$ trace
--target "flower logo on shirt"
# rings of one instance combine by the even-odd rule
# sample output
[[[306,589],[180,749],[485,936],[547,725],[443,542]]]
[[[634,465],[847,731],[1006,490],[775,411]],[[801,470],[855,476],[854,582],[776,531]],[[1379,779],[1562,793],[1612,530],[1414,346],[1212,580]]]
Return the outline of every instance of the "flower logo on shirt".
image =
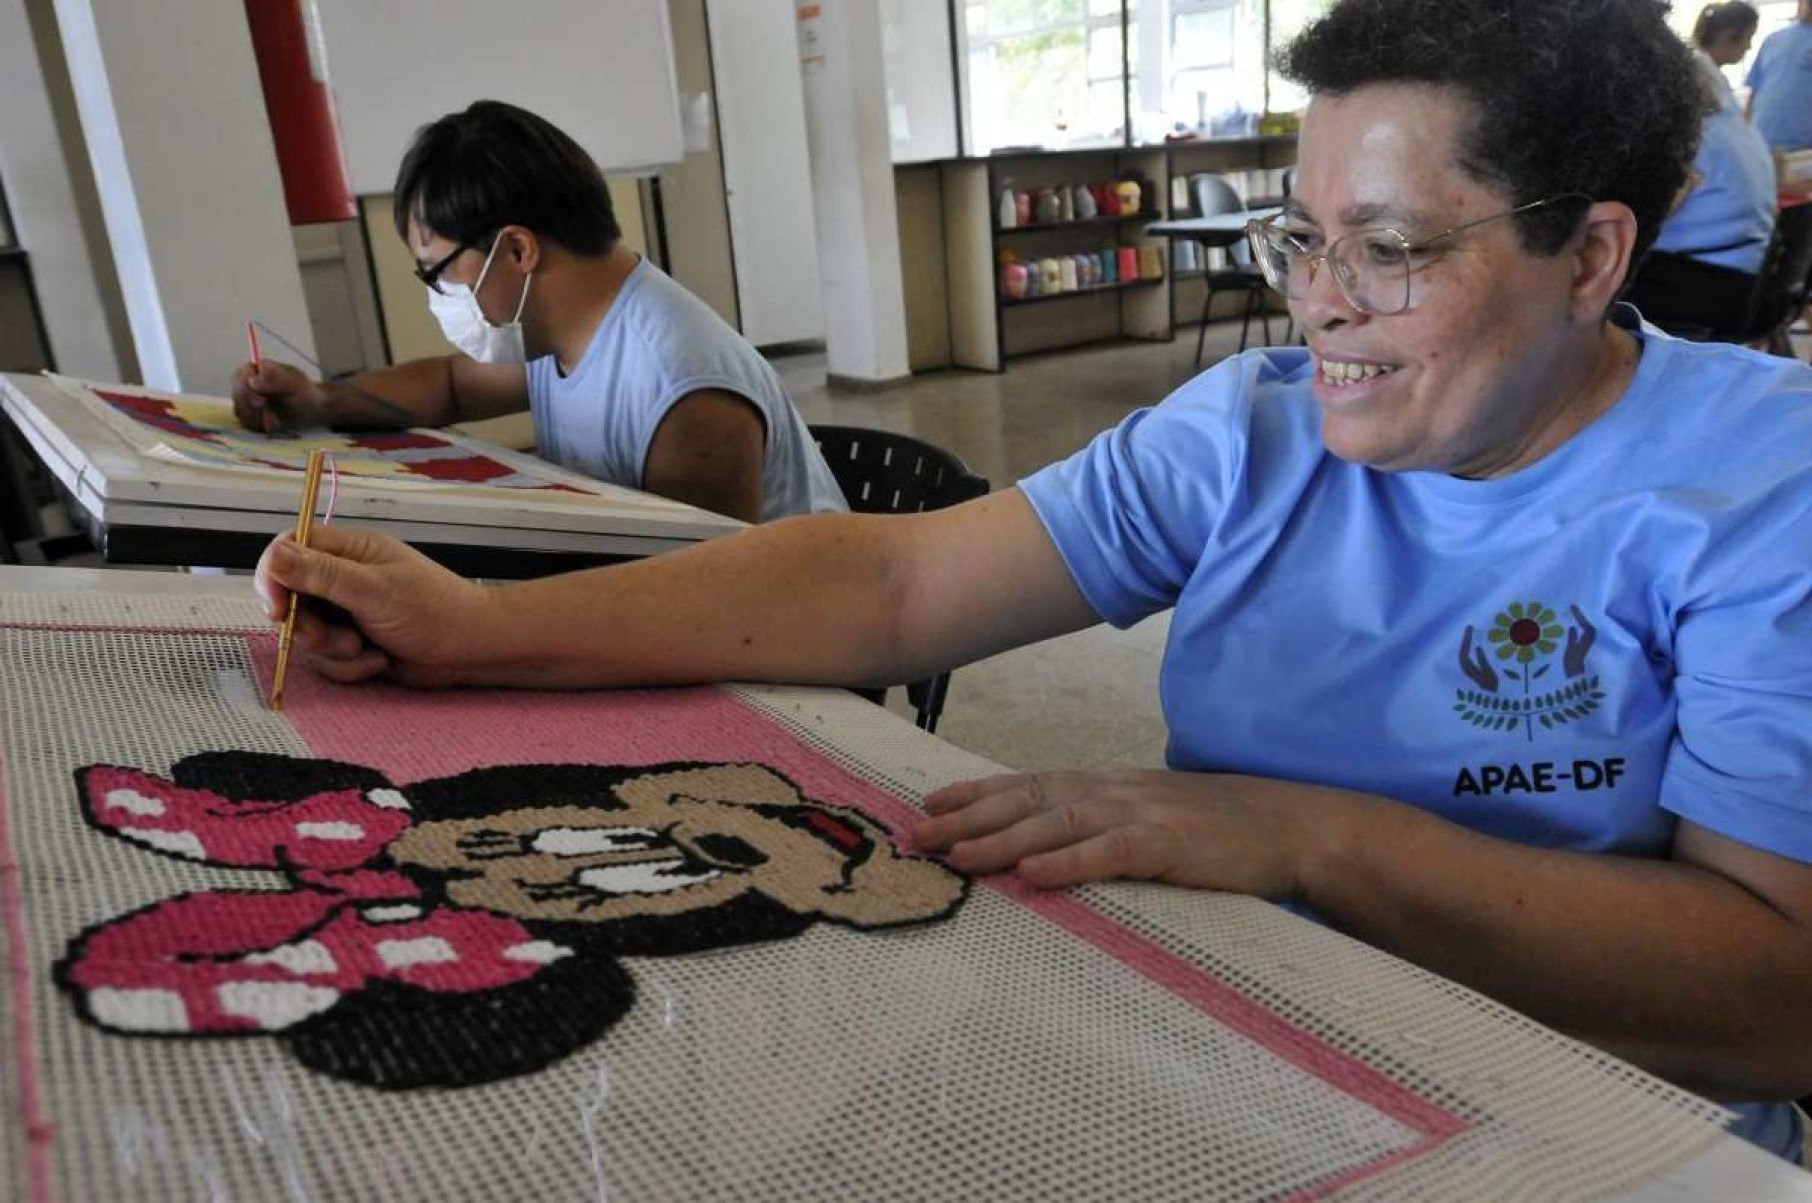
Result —
[[[1485,638],[1495,654],[1474,645],[1474,627],[1465,627],[1459,651],[1460,668],[1477,688],[1457,690],[1453,709],[1461,719],[1482,730],[1522,731],[1531,742],[1537,724],[1547,730],[1585,718],[1599,708],[1604,697],[1598,676],[1587,674],[1587,659],[1596,639],[1596,630],[1576,604],[1568,607],[1573,625],[1563,625],[1555,609],[1538,600],[1512,602],[1495,615]],[[1550,678],[1555,652],[1559,652],[1563,677]]]
[[[1555,641],[1565,632],[1557,622],[1555,611],[1539,602],[1532,602],[1525,608],[1521,602],[1514,602],[1496,616],[1487,637],[1490,643],[1497,645],[1497,659],[1506,660],[1513,656],[1522,664],[1529,665],[1538,654],[1549,655],[1556,649]]]

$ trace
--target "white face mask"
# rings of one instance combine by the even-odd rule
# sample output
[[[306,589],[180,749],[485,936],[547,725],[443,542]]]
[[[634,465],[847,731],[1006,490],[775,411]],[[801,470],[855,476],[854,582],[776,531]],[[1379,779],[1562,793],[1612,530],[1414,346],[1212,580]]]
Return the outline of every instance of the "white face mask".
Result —
[[[514,317],[506,325],[494,326],[485,319],[474,292],[480,287],[501,241],[500,237],[494,241],[475,284],[470,286],[442,279],[438,289],[428,289],[429,306],[448,341],[475,361],[488,364],[520,364],[527,361],[520,318],[525,309],[532,273],[525,279],[523,291]]]

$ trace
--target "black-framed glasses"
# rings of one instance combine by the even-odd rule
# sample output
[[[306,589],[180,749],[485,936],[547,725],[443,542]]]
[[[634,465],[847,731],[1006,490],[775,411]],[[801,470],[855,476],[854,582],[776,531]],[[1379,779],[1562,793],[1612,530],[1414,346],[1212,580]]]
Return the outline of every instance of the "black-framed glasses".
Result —
[[[1590,202],[1590,197],[1577,193],[1563,193],[1452,227],[1428,237],[1413,241],[1396,229],[1385,227],[1357,230],[1336,240],[1319,254],[1283,224],[1283,215],[1247,223],[1247,236],[1265,280],[1271,287],[1294,301],[1306,297],[1320,267],[1325,263],[1343,295],[1355,310],[1375,316],[1399,315],[1413,306],[1415,273],[1427,254],[1453,236],[1482,225],[1564,202]]]
[[[411,271],[427,288],[437,293],[443,293],[440,283],[440,277],[457,257],[469,250],[477,249],[488,235],[482,235],[476,238],[460,242],[453,250],[436,262],[426,267],[416,264]]]

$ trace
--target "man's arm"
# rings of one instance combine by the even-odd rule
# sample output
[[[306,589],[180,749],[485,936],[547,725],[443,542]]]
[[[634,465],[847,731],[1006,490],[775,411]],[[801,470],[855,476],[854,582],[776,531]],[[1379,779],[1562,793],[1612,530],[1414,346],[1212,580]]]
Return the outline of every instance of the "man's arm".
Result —
[[[729,392],[702,389],[680,398],[667,412],[654,435],[645,458],[641,486],[642,490],[753,523],[760,519],[763,496],[762,483],[766,430],[762,416],[748,400]]]
[[[290,591],[329,600],[350,613],[357,627],[329,626],[306,608],[298,616],[299,651],[316,672],[346,682],[381,674],[423,687],[462,684],[566,688],[754,680],[815,684],[894,684],[1098,622],[1026,497],[1014,488],[947,510],[911,516],[815,515],[783,520],[640,561],[494,588],[472,586],[385,535],[333,527],[317,527],[306,550],[285,535],[265,551],[256,580],[274,620],[282,618]]]
[[[415,360],[341,380],[316,381],[290,365],[268,360],[258,369],[243,363],[235,372],[232,389],[236,415],[247,428],[267,432],[288,427],[322,425],[344,428],[394,428],[408,426],[441,426],[517,412],[529,406],[526,372],[522,365],[486,365],[456,354]]]
[[[1268,779],[1177,773],[1095,773],[1003,778],[954,786],[926,799],[933,816],[914,835],[920,848],[949,851],[953,865],[978,874],[1010,868],[1041,888],[1127,876],[1305,902],[1343,930],[1698,1092],[1729,1100],[1791,1099],[1812,1091],[1812,866],[1763,852],[1682,820],[1668,860],[1537,849],[1484,835],[1411,806],[1371,795]]]

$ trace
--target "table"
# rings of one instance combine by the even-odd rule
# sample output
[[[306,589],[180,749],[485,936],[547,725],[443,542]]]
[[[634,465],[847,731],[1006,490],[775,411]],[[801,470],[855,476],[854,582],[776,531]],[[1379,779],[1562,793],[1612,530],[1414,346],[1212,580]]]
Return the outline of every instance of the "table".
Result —
[[[290,478],[211,470],[148,456],[43,376],[0,374],[0,406],[57,482],[75,518],[109,563],[250,568],[273,535],[294,525],[300,486]],[[586,494],[448,487],[381,491],[344,479],[335,523],[381,530],[413,543],[427,554],[467,576],[519,578],[658,553],[741,528],[739,521],[673,501],[593,481],[507,449],[486,445],[486,455],[550,480],[583,484]]]
[[[1266,220],[1282,211],[1281,206],[1267,206],[1261,208],[1189,218],[1180,218],[1151,223],[1144,228],[1147,235],[1194,239],[1209,247],[1224,247],[1234,245],[1244,237],[1247,224],[1253,220]]]
[[[1145,235],[1195,241],[1202,250],[1202,275],[1207,278],[1206,252],[1210,249],[1234,247],[1244,239],[1247,224],[1254,219],[1264,220],[1281,212],[1281,206],[1266,206],[1240,211],[1156,222],[1145,226]],[[1247,289],[1248,302],[1242,324],[1240,351],[1245,351],[1250,319],[1256,311],[1261,318],[1268,343],[1269,339],[1268,315],[1263,308],[1263,281],[1255,277],[1250,280]],[[1200,365],[1211,301],[1215,290],[1210,285],[1205,293],[1194,363]],[[1244,269],[1255,274],[1256,268]]]
[[[0,1194],[24,1200],[583,1198],[1495,1198],[1812,1198],[1812,1178],[1719,1131],[1721,1110],[1389,956],[1253,899],[1127,883],[1042,895],[1003,877],[975,880],[954,904],[924,884],[948,873],[897,848],[924,792],[997,769],[842,691],[755,686],[609,693],[416,693],[291,676],[283,715],[261,706],[274,641],[240,581],[96,570],[0,569],[0,940],[14,972],[0,983],[8,1056],[0,1068]],[[678,770],[685,783],[657,791],[677,811],[729,796],[714,773],[754,771],[771,785],[736,796],[786,832],[740,826],[742,852],[713,843],[716,870],[757,873],[755,843],[784,860],[797,846],[848,858],[817,893],[752,875],[768,898],[824,911],[802,928],[766,918],[755,942],[681,924],[603,954],[557,928],[504,953],[532,981],[560,966],[573,1005],[546,1004],[584,1030],[533,1021],[518,993],[433,984],[475,936],[430,921],[508,925],[511,908],[475,913],[447,880],[398,903],[400,848],[522,852],[513,816],[563,770],[518,767],[577,762],[626,766],[635,790]],[[193,986],[146,992],[95,968],[123,952],[154,959],[201,941],[170,974],[229,974],[218,994],[264,1025],[196,1038]],[[363,922],[399,924],[359,971],[390,983],[367,997],[337,926],[355,909]],[[558,1054],[484,1081],[424,1087],[403,1080],[429,1062],[457,1076],[520,1049]],[[222,775],[226,753],[330,775],[312,795],[287,769]],[[539,827],[532,847],[577,857],[590,826]],[[231,939],[234,906],[266,916],[256,953]],[[329,924],[277,911],[326,895],[346,903]],[[477,801],[483,822],[437,844],[425,834]],[[391,824],[381,856],[346,855],[380,823]],[[211,906],[200,929],[146,919]],[[229,996],[230,972],[255,973],[262,994]],[[616,849],[659,834],[613,827]],[[690,816],[683,848],[706,846]],[[219,844],[225,815],[243,838]],[[450,1012],[441,993],[477,1002]],[[136,937],[105,942],[126,921]]]

